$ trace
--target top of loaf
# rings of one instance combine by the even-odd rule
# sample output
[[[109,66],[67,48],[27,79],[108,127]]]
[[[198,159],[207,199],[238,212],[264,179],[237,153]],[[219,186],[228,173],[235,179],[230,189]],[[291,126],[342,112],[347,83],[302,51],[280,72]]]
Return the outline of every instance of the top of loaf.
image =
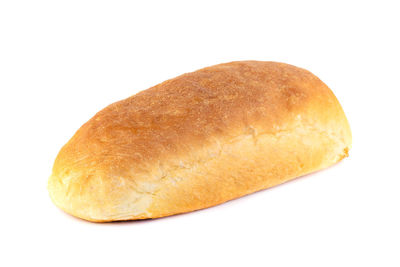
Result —
[[[61,150],[54,166],[54,172],[64,172],[66,166],[79,169],[81,164],[89,164],[81,159],[88,158],[99,170],[99,164],[104,166],[104,171],[112,172],[116,175],[123,175],[124,171],[131,172],[134,168],[137,173],[146,167],[146,163],[151,164],[171,155],[185,154],[194,148],[204,145],[217,137],[232,138],[247,131],[251,131],[259,123],[264,131],[283,124],[296,114],[295,110],[307,109],[310,104],[320,105],[321,113],[329,112],[333,95],[326,85],[310,72],[294,66],[282,63],[253,61],[242,61],[216,65],[182,75],[164,82],[121,101],[112,104],[99,112],[79,129],[73,137]],[[112,169],[117,164],[119,169]],[[122,168],[126,162],[126,168]]]

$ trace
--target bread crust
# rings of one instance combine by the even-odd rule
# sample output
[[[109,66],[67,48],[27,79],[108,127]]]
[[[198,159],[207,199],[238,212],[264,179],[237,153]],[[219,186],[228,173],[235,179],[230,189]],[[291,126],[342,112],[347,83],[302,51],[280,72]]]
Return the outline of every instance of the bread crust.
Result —
[[[351,131],[343,110],[331,90],[309,71],[283,63],[254,61],[239,61],[212,66],[171,79],[119,102],[114,103],[99,112],[79,129],[57,155],[48,185],[51,198],[58,207],[71,214],[86,220],[99,222],[156,218],[210,207],[244,195],[276,185],[297,177],[329,166],[346,157],[351,146]]]

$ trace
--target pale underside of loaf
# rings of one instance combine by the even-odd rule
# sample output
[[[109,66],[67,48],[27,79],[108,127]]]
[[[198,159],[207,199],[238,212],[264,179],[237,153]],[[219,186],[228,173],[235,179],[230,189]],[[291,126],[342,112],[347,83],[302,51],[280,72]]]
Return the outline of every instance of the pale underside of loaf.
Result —
[[[342,108],[334,95],[328,87],[310,72],[287,64],[271,62],[244,61],[217,65],[179,76],[105,108],[84,124],[61,150],[55,162],[48,186],[51,198],[58,207],[75,216],[91,221],[111,221],[156,218],[210,207],[247,194],[274,186],[294,178],[329,166],[346,157],[351,146],[351,132]]]

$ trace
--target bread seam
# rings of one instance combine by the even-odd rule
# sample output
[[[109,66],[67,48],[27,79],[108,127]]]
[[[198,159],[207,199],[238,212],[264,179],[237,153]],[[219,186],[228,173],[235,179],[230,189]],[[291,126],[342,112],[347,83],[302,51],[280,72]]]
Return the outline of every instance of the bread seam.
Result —
[[[144,195],[151,195],[152,203],[162,189],[161,187],[163,181],[172,181],[176,178],[170,174],[183,169],[188,172],[192,172],[192,170],[196,170],[199,166],[204,165],[214,160],[218,160],[218,159],[224,151],[225,145],[230,145],[234,146],[248,138],[255,138],[255,142],[254,145],[256,145],[259,138],[266,135],[279,141],[283,136],[292,134],[294,129],[299,127],[295,127],[291,128],[284,128],[275,133],[263,132],[257,134],[251,133],[245,133],[232,138],[235,142],[229,141],[221,146],[217,153],[219,155],[215,157],[209,157],[205,159],[196,161],[190,164],[186,163],[184,167],[173,165],[167,170],[163,169],[163,175],[153,183],[159,188],[151,192],[145,192]],[[333,131],[324,130],[320,127],[316,127],[310,124],[311,123],[300,122],[302,129],[307,129],[308,133],[314,132],[323,135],[336,143],[344,144]],[[320,170],[333,162],[333,164],[348,156],[347,151],[351,148],[345,146],[332,162],[326,162],[327,158],[317,170]],[[297,160],[303,173],[299,175],[301,176],[305,175],[316,170],[308,170],[303,172],[303,164],[298,155]],[[282,183],[284,183],[293,178],[288,176]],[[256,133],[258,131],[252,126],[248,126]],[[144,213],[149,213],[149,210],[144,210]],[[270,187],[267,187],[259,190],[263,190]],[[219,203],[221,204],[229,200]],[[212,145],[208,146],[212,148]],[[140,193],[140,190],[136,191]],[[190,167],[186,166],[190,165]]]

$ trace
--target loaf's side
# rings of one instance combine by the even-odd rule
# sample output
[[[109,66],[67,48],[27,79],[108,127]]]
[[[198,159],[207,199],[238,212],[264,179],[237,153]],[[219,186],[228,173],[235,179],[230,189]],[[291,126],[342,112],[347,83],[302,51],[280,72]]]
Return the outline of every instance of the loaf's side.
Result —
[[[186,212],[209,207],[263,189],[279,184],[296,177],[330,166],[346,156],[351,146],[351,132],[341,106],[329,88],[310,72],[287,64],[271,62],[243,61],[216,65],[174,78],[105,108],[84,124],[61,150],[55,162],[48,186],[51,198],[56,205],[68,213],[90,221],[108,221],[153,218]]]

